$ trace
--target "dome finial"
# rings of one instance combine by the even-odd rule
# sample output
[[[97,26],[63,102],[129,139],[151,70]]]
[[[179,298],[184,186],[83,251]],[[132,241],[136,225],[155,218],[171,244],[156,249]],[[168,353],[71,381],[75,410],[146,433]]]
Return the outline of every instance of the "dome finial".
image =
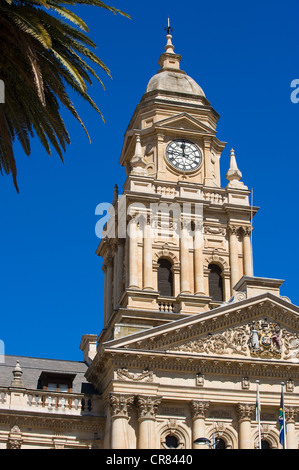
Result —
[[[168,16],[168,26],[163,29],[167,31],[167,37],[166,35],[167,41],[167,43],[165,47],[165,51],[168,53],[173,53],[174,49],[174,47],[172,43],[172,37],[171,33],[173,30],[173,29],[170,25],[170,19]]]
[[[180,71],[180,66],[181,56],[178,54],[174,53],[174,47],[172,43],[172,38],[171,31],[173,31],[173,29],[170,25],[170,20],[168,17],[168,26],[163,29],[167,31],[167,43],[165,47],[165,52],[161,54],[160,58],[158,62],[161,68],[162,69],[159,71],[170,70]]]

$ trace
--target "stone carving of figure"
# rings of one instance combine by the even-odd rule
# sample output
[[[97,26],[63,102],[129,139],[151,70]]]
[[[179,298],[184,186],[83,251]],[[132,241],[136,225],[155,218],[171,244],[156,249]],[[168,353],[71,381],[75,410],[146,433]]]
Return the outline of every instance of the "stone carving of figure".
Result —
[[[249,343],[251,348],[254,350],[260,349],[258,348],[260,347],[259,340],[259,335],[258,331],[255,326],[254,324],[251,328],[250,337]]]
[[[282,350],[282,346],[281,331],[279,326],[277,324],[273,332],[271,337],[273,345],[275,346],[278,351],[280,351]]]

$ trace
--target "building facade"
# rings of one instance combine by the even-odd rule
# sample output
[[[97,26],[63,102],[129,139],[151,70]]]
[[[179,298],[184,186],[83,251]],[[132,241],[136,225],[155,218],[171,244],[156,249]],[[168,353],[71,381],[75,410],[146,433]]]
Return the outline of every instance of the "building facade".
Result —
[[[232,148],[225,186],[221,185],[220,158],[226,144],[217,138],[218,115],[207,99],[201,87],[180,68],[181,55],[175,53],[171,35],[168,30],[166,47],[159,60],[160,70],[151,78],[126,130],[120,161],[126,172],[127,177],[121,194],[115,189],[109,220],[103,228],[103,235],[96,254],[102,258],[105,276],[103,318],[103,331],[98,335],[83,335],[81,343],[83,363],[8,356],[0,367],[0,447],[31,448],[177,449],[205,448],[210,445],[228,449],[280,448],[278,415],[282,390],[284,394],[287,429],[285,446],[298,449],[299,439],[298,409],[299,308],[279,294],[283,280],[253,277],[251,240],[252,220],[258,209],[250,205],[250,192],[244,183]],[[257,388],[260,396],[261,412],[256,414]],[[209,439],[203,446],[196,443],[197,439]]]

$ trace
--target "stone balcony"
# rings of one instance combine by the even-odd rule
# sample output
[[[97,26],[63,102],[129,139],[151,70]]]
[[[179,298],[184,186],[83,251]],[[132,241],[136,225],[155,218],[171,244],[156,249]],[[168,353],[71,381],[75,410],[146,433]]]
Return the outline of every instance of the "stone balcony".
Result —
[[[99,404],[101,399],[96,395],[88,395],[84,394],[67,392],[63,393],[59,392],[53,392],[42,390],[32,390],[16,388],[0,388],[0,411],[15,411],[19,410],[23,412],[34,413],[46,413],[57,414],[67,416],[99,416],[100,410]]]

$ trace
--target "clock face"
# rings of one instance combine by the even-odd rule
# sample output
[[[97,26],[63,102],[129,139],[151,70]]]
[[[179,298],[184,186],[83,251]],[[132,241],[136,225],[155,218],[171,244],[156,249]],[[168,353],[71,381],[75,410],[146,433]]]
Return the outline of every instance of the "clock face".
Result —
[[[202,161],[202,154],[200,150],[197,145],[187,140],[183,139],[179,139],[173,141],[168,144],[166,151],[166,156],[168,161],[172,166],[178,170],[185,172],[193,171],[197,169],[200,165]]]

